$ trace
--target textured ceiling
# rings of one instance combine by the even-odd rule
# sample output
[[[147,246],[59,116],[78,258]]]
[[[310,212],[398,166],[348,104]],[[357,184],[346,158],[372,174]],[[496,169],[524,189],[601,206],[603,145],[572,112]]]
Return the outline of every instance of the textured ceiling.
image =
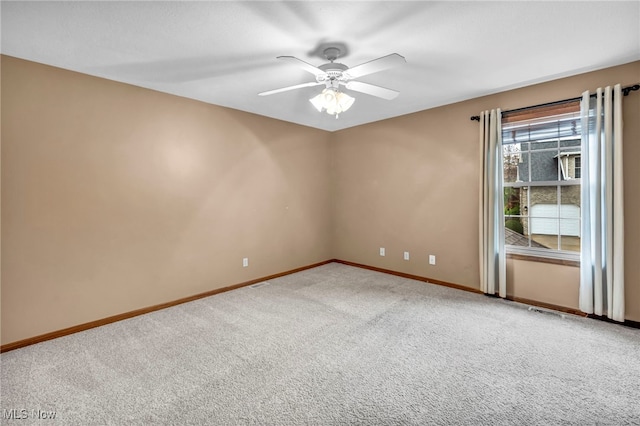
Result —
[[[321,129],[333,131],[522,86],[629,62],[640,59],[640,1],[616,2],[433,2],[429,1],[347,2],[322,1],[306,2],[15,2],[1,1],[1,50],[4,54]],[[398,53],[406,58],[406,65],[359,78],[363,81],[400,91],[399,97],[390,101],[351,91],[357,102],[337,119],[315,110],[308,100],[322,89],[311,87],[264,97],[256,96],[260,92],[315,80],[312,75],[289,63],[275,59],[280,55],[291,55],[318,66],[324,62],[320,47],[338,42],[348,53],[339,61],[351,67],[391,53]]]

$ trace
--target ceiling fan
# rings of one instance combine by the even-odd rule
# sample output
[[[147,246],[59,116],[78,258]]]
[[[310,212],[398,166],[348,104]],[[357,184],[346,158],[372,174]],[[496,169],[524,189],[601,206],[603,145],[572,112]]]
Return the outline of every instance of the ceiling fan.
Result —
[[[356,100],[338,89],[343,85],[347,89],[390,100],[398,96],[399,92],[379,86],[354,80],[360,77],[391,68],[406,63],[405,58],[397,53],[390,54],[350,68],[344,64],[335,62],[341,53],[340,48],[330,47],[323,52],[329,62],[317,67],[292,56],[280,56],[276,58],[293,63],[315,76],[316,81],[286,87],[259,93],[258,96],[265,96],[301,88],[324,85],[325,89],[318,95],[309,100],[320,112],[324,109],[328,113],[337,117],[339,113],[347,110]]]

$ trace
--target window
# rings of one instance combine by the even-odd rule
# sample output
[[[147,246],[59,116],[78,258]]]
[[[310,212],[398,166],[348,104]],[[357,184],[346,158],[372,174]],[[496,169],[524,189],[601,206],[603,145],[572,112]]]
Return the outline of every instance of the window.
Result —
[[[574,179],[580,175],[576,176],[576,159],[579,164],[580,151],[574,152],[569,151],[560,154],[556,157],[559,161],[562,175],[561,177],[563,180]]]
[[[579,103],[575,101],[549,107],[528,109],[524,112],[503,115],[502,127],[505,239],[508,252],[548,257],[554,257],[579,260],[581,225],[580,227],[581,197],[580,181],[581,127]]]

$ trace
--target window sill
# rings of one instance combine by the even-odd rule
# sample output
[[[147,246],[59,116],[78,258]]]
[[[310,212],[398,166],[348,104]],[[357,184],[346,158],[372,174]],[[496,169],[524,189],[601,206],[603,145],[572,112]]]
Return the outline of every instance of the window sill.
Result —
[[[565,266],[580,267],[580,261],[575,259],[563,258],[550,257],[542,256],[535,254],[525,254],[521,253],[507,252],[505,257],[508,259],[520,260],[543,263],[560,265]]]

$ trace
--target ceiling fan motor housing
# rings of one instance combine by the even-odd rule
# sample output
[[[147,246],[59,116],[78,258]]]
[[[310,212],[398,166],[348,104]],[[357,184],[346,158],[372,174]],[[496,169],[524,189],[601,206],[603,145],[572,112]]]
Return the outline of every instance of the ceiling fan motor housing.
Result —
[[[347,79],[346,75],[343,73],[350,68],[346,65],[339,63],[331,62],[326,64],[320,65],[318,68],[322,70],[327,74],[323,75],[318,75],[316,78],[317,82],[324,82],[327,88],[329,87],[338,88],[339,83]]]

